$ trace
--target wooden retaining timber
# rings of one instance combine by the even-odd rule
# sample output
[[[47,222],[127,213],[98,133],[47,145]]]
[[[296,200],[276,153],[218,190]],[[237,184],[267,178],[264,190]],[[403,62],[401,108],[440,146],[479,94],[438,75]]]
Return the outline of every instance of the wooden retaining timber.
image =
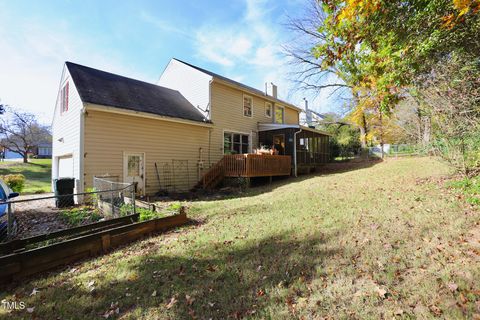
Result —
[[[119,226],[85,235],[50,245],[34,249],[21,252],[16,252],[0,257],[0,283],[4,283],[37,273],[41,272],[85,258],[97,255],[119,246],[133,241],[155,232],[162,231],[185,224],[188,220],[185,211],[181,209],[181,212],[177,215]]]
[[[93,223],[58,231],[22,239],[13,240],[8,242],[0,243],[0,255],[3,255],[24,250],[27,246],[50,240],[59,239],[66,240],[70,238],[77,237],[124,225],[133,223],[138,221],[139,213],[126,216],[107,220]]]

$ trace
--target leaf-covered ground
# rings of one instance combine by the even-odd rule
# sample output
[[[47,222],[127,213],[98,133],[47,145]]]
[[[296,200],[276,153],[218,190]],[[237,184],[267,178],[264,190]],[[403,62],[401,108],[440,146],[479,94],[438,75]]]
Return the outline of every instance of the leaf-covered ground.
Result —
[[[446,166],[431,158],[407,158],[377,163],[332,165],[321,174],[285,180],[268,186],[255,188],[237,198],[191,203],[189,213],[198,223],[178,230],[141,241],[111,253],[9,288],[0,295],[0,299],[24,301],[28,309],[10,314],[20,318],[56,319],[107,318],[136,319],[223,319],[227,318],[286,319],[298,318],[311,319],[447,318],[452,319],[479,317],[480,311],[480,237],[479,212],[462,200],[460,196],[444,187],[444,176],[450,172]]]

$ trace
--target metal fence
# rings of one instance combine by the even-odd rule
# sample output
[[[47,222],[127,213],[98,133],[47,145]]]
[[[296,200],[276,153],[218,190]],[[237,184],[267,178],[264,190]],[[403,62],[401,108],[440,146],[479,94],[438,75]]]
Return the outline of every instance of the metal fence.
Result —
[[[5,210],[5,214],[1,216],[0,225],[0,242],[31,237],[76,227],[100,221],[136,213],[135,189],[133,184],[117,182],[108,177],[94,177],[94,187],[82,193],[66,194],[58,194],[45,196],[31,195],[10,199],[0,203]]]

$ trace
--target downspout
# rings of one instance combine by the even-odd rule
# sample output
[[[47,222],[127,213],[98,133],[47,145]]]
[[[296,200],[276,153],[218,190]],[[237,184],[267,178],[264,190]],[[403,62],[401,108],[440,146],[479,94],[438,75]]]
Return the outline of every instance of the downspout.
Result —
[[[78,159],[79,163],[79,181],[77,193],[83,193],[85,189],[84,186],[85,181],[84,180],[84,158],[85,154],[84,151],[85,125],[85,121],[86,107],[84,106],[80,111],[80,128],[79,133],[80,137],[79,142],[79,155]],[[77,202],[79,203],[83,203],[83,196],[77,196]]]
[[[300,130],[294,133],[294,174],[296,178],[298,176],[297,171],[297,152],[296,148],[297,142],[297,134],[302,132],[303,131],[301,128]]]
[[[208,104],[207,106],[208,110],[207,119],[211,122],[213,123],[212,118],[212,90],[213,76],[209,81]],[[213,128],[209,128],[208,145],[208,168],[212,167],[211,160],[211,139]]]

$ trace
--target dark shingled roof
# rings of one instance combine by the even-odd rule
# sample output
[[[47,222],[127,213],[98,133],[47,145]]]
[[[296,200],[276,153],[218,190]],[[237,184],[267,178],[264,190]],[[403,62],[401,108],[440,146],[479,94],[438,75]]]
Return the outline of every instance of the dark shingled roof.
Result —
[[[177,91],[149,83],[121,76],[70,62],[65,62],[75,85],[83,102],[115,107],[130,110],[149,113],[164,116],[184,119],[202,122],[206,122],[205,117],[182,95]]]
[[[254,93],[261,96],[266,96],[265,92],[262,91],[255,88],[236,81],[218,74],[210,71],[191,64],[189,63],[176,58],[172,58],[178,61],[195,69],[209,75],[213,77],[240,87],[246,90]],[[295,108],[300,109],[300,108],[286,101],[270,96],[267,97],[274,100],[275,100],[281,103],[282,104],[284,104],[295,107]]]

